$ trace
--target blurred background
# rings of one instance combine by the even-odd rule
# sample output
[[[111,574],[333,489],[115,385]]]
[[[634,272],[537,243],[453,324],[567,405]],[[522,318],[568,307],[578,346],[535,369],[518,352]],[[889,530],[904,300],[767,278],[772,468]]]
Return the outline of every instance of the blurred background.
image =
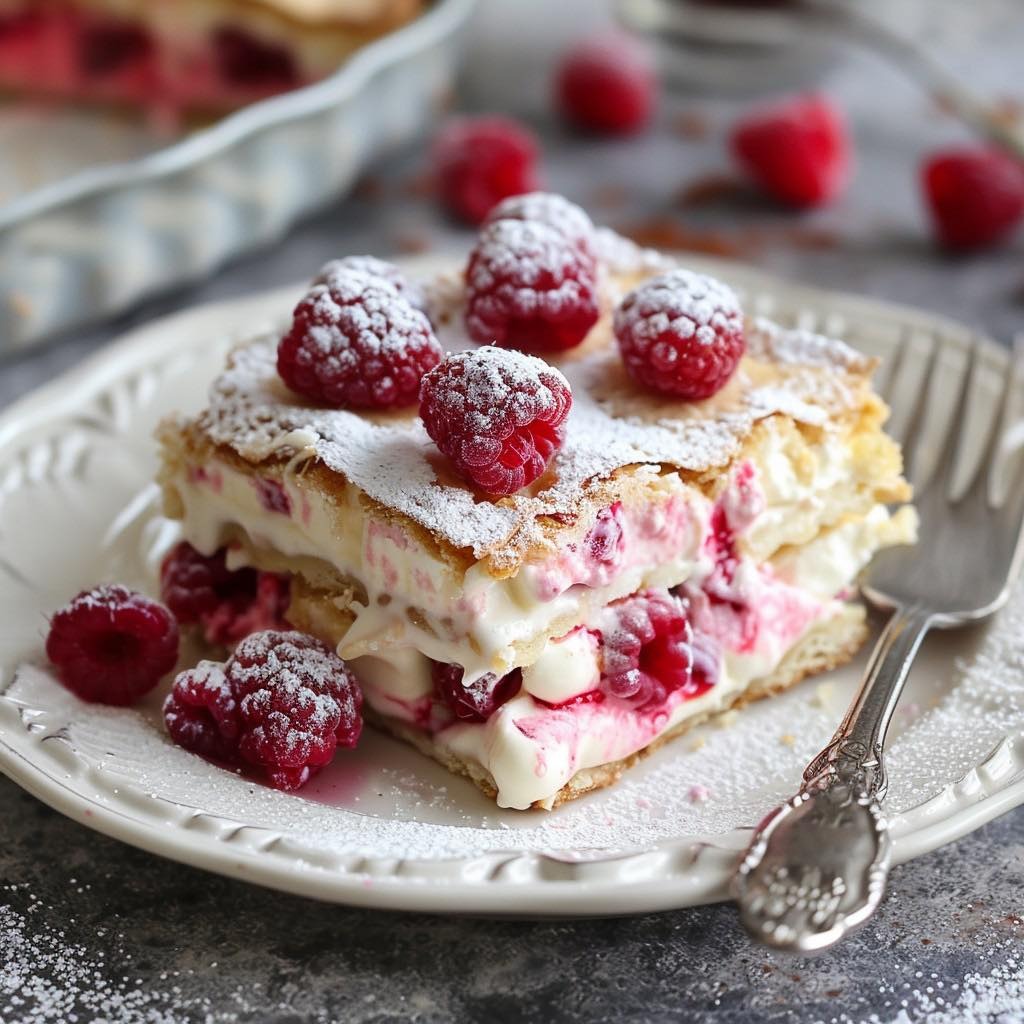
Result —
[[[114,179],[103,199],[42,217],[74,166],[126,161],[204,125],[222,128],[213,115],[150,113],[9,97],[0,113],[0,199],[0,284],[5,290],[9,350],[16,345],[32,353],[1,369],[0,400],[7,400],[128,327],[187,305],[310,278],[327,258],[349,253],[388,255],[467,250],[474,229],[445,199],[436,135],[453,114],[505,116],[534,140],[532,182],[580,202],[594,217],[647,245],[690,250],[751,262],[806,282],[875,295],[949,314],[1005,340],[1020,326],[1024,302],[1021,163],[1000,157],[1002,168],[967,167],[953,183],[952,230],[985,221],[981,238],[950,246],[950,225],[938,223],[923,176],[927,161],[952,148],[987,160],[991,142],[965,124],[920,76],[916,55],[842,20],[843,3],[772,0],[558,0],[462,0],[470,18],[450,17],[437,67],[395,86],[416,58],[397,56],[397,71],[370,84],[367,111],[326,139],[320,125],[315,143],[280,128],[234,154],[233,163],[170,181],[166,209],[152,192],[138,201]],[[978,0],[968,5],[928,0],[853,5],[930,54],[984,101],[989,122],[1017,132],[1024,103],[1024,14],[1015,0]],[[624,23],[643,31],[636,50],[617,35],[604,64],[629,71],[634,61],[652,61],[648,112],[621,126],[581,126],[556,84],[580,47]],[[795,144],[785,123],[793,97],[817,96],[837,121],[843,150],[816,197],[785,200],[764,176],[775,153],[824,146],[809,127],[810,140]],[[275,120],[289,123],[306,95],[331,86],[328,82],[243,111],[229,125],[250,124],[253,113],[300,101]],[[771,131],[746,163],[737,152],[737,133],[762,129],[766,108]],[[281,73],[272,53],[253,47],[228,52],[238,62]],[[261,194],[227,216],[206,201],[249,188]],[[52,322],[58,324],[61,344],[37,348]],[[273,77],[258,87],[269,94],[295,83]],[[440,0],[424,9],[430,17],[453,3]],[[49,188],[26,193],[25,176]],[[414,5],[392,15],[400,22],[416,13]],[[160,293],[136,304],[137,294]]]

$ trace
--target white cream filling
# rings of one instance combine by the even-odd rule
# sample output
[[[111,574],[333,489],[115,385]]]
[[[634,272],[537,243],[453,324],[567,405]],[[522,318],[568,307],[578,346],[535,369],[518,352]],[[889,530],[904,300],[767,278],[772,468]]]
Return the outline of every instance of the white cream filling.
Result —
[[[291,507],[290,514],[270,511],[261,503],[254,478],[217,461],[204,468],[201,479],[193,473],[174,482],[184,504],[183,533],[192,544],[207,554],[222,545],[231,526],[241,526],[253,544],[288,557],[312,557],[327,562],[344,575],[359,579],[367,593],[367,603],[354,605],[355,620],[338,650],[346,660],[411,646],[438,660],[462,663],[468,680],[488,672],[504,674],[517,665],[517,649],[549,639],[559,624],[577,624],[610,602],[643,588],[675,586],[692,574],[711,509],[709,501],[674,477],[657,478],[662,503],[635,518],[625,515],[626,552],[610,572],[587,571],[579,558],[564,552],[550,562],[526,567],[511,579],[496,579],[480,564],[459,575],[397,526],[369,515],[353,500],[350,514],[339,517],[331,498],[295,486],[293,473],[285,473],[284,485]]]
[[[494,778],[499,806],[522,809],[556,794],[576,773],[629,756],[684,721],[723,710],[754,681],[772,673],[787,654],[811,629],[839,613],[843,604],[833,596],[849,585],[879,547],[911,538],[915,517],[909,508],[892,517],[879,505],[865,520],[837,527],[764,570],[743,562],[736,577],[743,577],[754,608],[764,607],[755,644],[747,651],[728,646],[728,633],[716,638],[724,645],[718,679],[712,688],[693,699],[672,699],[656,714],[636,712],[625,702],[611,700],[550,709],[533,698],[557,704],[596,688],[600,678],[597,644],[590,632],[581,629],[547,644],[539,659],[523,671],[523,691],[483,723],[455,723],[433,734],[434,742],[461,758],[481,764]],[[422,714],[432,692],[428,672],[413,673],[395,662],[392,671],[376,674],[366,691],[368,702],[382,712],[423,724]],[[790,612],[783,620],[774,621],[772,609],[784,605]],[[361,675],[359,661],[353,667]],[[400,688],[401,702],[394,699]]]

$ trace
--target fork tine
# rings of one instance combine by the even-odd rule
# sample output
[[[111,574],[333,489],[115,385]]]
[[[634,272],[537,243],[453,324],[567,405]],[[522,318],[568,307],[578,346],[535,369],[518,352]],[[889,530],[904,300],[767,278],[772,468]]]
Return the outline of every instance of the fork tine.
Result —
[[[899,442],[909,463],[913,456],[913,448],[918,436],[921,420],[926,404],[926,397],[940,346],[929,344],[924,353],[914,357],[915,340],[912,335],[901,345],[898,362],[894,367],[890,380],[888,401],[891,408],[891,416],[887,428],[888,433]]]
[[[993,365],[991,357],[981,345],[976,343],[965,411],[956,427],[959,436],[954,457],[947,473],[947,496],[952,504],[973,493],[972,489],[980,475],[985,482],[978,492],[988,498],[991,488],[993,469],[998,461],[998,447],[1014,390],[1013,363],[1008,366]]]
[[[940,488],[943,496],[947,496],[963,449],[965,415],[970,404],[971,386],[979,365],[979,346],[975,340],[968,345],[967,364],[957,384],[955,397],[952,401],[942,429],[942,439],[936,443],[937,457],[930,482]]]
[[[1007,374],[1007,385],[1003,405],[997,420],[990,446],[989,457],[990,461],[987,488],[990,508],[999,509],[1014,494],[1012,504],[1019,498],[1024,501],[1024,415],[1024,331],[1015,334]]]

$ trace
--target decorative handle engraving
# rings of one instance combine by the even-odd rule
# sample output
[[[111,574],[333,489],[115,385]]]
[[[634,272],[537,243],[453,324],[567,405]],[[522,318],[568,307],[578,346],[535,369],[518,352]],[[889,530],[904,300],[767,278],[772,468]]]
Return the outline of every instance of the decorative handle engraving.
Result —
[[[897,610],[880,637],[866,671],[863,683],[832,740],[807,766],[799,793],[763,821],[740,865],[733,886],[744,926],[758,939],[776,947],[800,951],[823,949],[872,915],[884,892],[891,851],[887,825],[880,806],[887,789],[883,752],[885,736],[911,664],[931,621],[931,614],[922,608]]]

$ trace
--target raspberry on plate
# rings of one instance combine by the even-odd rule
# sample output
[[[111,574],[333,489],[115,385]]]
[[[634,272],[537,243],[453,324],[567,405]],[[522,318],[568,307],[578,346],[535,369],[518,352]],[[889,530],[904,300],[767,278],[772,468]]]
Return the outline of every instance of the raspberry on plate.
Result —
[[[362,731],[362,695],[357,683],[342,660],[320,640],[299,632],[264,631],[245,638],[222,668],[210,661],[179,675],[164,707],[165,722],[173,741],[200,755],[230,761],[239,761],[259,769],[274,787],[291,791],[301,786],[319,769],[331,761],[338,746],[354,747]]]
[[[492,222],[484,228],[470,255],[466,271],[466,327],[472,340],[528,351],[561,351],[580,344],[599,317],[598,289],[594,261],[555,228],[539,222],[505,219]]]
[[[536,165],[539,147],[533,134],[524,126],[509,118],[497,116],[452,118],[442,127],[433,144],[432,159],[441,201],[452,214],[470,224],[480,224],[495,204],[504,198],[533,190],[537,185]]]
[[[222,665],[211,661],[201,661],[195,668],[184,671],[176,677],[171,691],[164,703],[163,712],[166,727],[172,739],[177,745],[207,758],[231,763],[237,760],[237,742],[240,729],[237,701]]]
[[[599,134],[622,135],[633,133],[643,127],[649,120],[655,104],[657,84],[652,62],[644,49],[629,37],[614,35],[604,35],[577,43],[563,56],[555,81],[556,102],[564,117],[578,128]]]
[[[366,409],[381,409],[407,406],[415,401],[423,374],[441,360],[443,352],[426,317],[386,281],[358,270],[340,267],[327,270],[322,283],[315,284],[296,306],[292,327],[279,343],[277,358],[278,374],[292,390],[308,398],[333,406]]]
[[[436,698],[460,721],[477,722],[487,721],[496,710],[517,695],[522,685],[521,671],[517,669],[500,678],[492,674],[487,674],[475,680],[467,686],[463,684],[464,671],[461,665],[436,662],[432,663],[432,678]]]
[[[691,400],[707,398],[722,388],[734,371],[745,349],[743,318],[738,299],[732,289],[717,279],[683,269],[678,269],[645,282],[625,297],[614,315],[614,331],[626,369],[632,378],[645,387],[666,395]]]
[[[510,495],[539,477],[564,440],[565,425],[572,403],[570,387],[563,374],[538,358],[489,346],[475,351],[451,354],[423,379],[420,413],[427,432],[464,478],[491,496]]]
[[[579,206],[557,193],[533,192],[508,198],[497,204],[488,215],[487,224],[502,220],[517,220],[541,223],[557,230],[591,259],[595,259],[596,246],[594,225],[587,213]]]
[[[289,602],[289,581],[287,576],[244,568],[229,570],[226,564],[226,549],[221,549],[210,556],[204,556],[186,541],[182,541],[167,554],[161,568],[161,597],[181,625],[201,625],[207,643],[230,645],[259,629],[286,627],[285,618]]]
[[[123,585],[102,585],[81,593],[52,617],[46,643],[46,652],[62,683],[77,696],[86,701],[122,706],[130,704],[155,687],[161,678],[174,667],[178,655],[179,633],[177,623],[166,607]]]
[[[684,602],[666,592],[652,590],[628,597],[610,606],[608,610],[613,617],[613,624],[601,633],[602,686],[611,696],[629,700],[637,707],[662,705],[670,693],[693,686],[693,637]]]
[[[752,179],[778,201],[797,207],[811,207],[831,202],[844,190],[850,176],[851,148],[845,120],[841,112],[824,96],[808,95],[795,97],[754,111],[737,122],[732,131],[731,146],[734,155]]]
[[[998,243],[1008,237],[1024,217],[1024,166],[1007,155],[994,149],[964,147],[942,151],[930,157],[922,167],[921,180],[936,234],[943,244],[956,249],[978,248]]]

